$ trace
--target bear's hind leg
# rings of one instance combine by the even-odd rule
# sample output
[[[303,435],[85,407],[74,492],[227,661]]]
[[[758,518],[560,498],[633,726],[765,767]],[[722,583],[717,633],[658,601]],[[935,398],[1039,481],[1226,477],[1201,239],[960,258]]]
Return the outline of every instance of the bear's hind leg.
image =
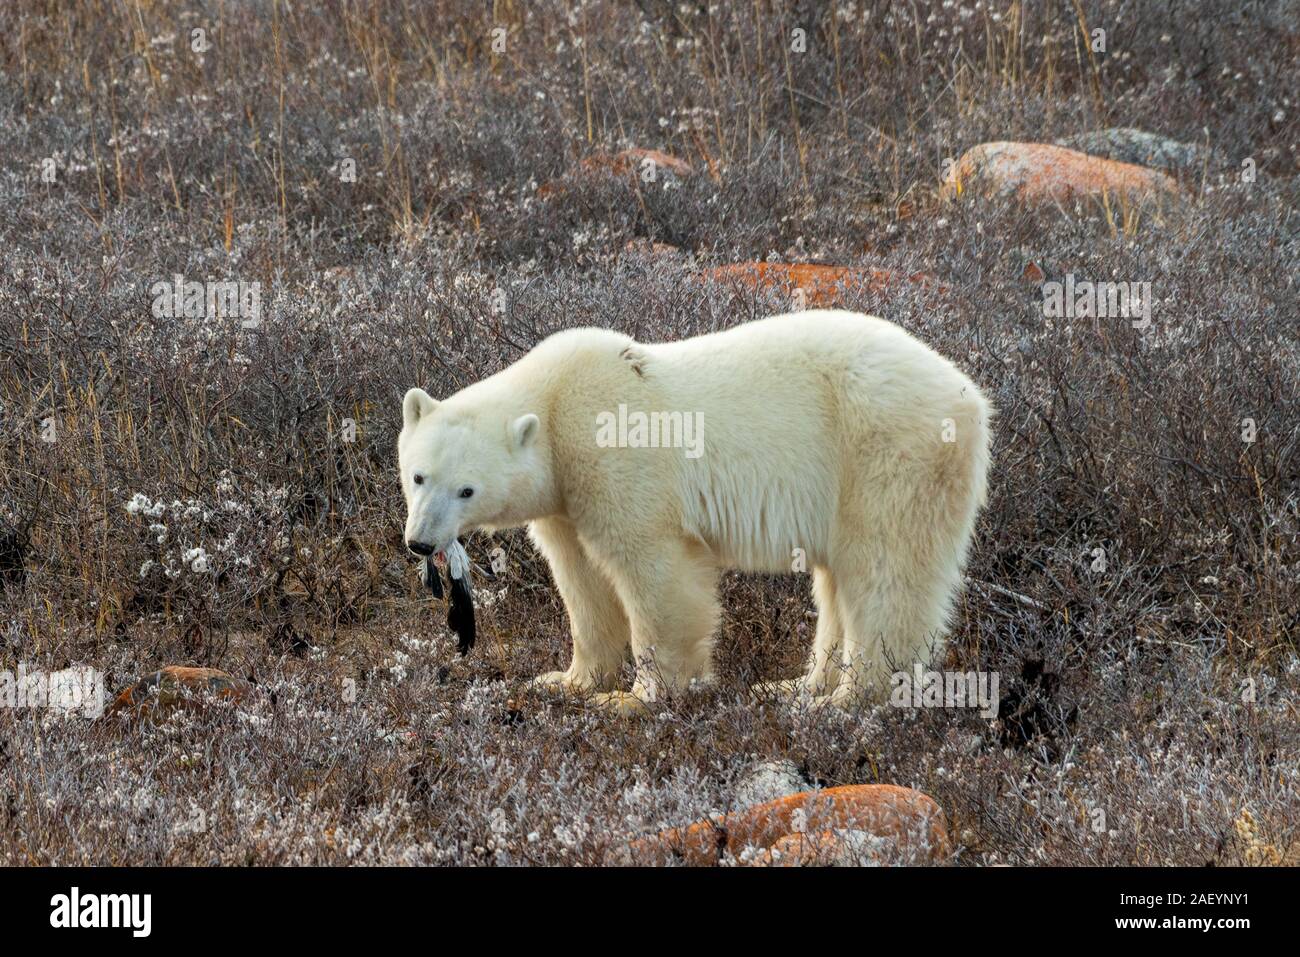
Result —
[[[821,695],[837,687],[841,678],[844,629],[839,608],[838,590],[835,580],[828,569],[817,566],[814,570],[813,590],[815,603],[818,609],[818,620],[809,672],[801,679],[808,692],[814,695]]]
[[[915,561],[917,555],[884,555],[860,545],[839,560],[835,570],[838,603],[844,627],[842,675],[838,684],[821,700],[845,708],[886,700],[893,672],[910,670],[916,662],[927,667],[933,653],[941,645],[949,604],[959,573],[955,563]]]
[[[573,638],[573,658],[568,670],[545,673],[532,681],[536,687],[557,687],[576,692],[606,691],[612,688],[629,656],[630,628],[620,600],[604,574],[591,560],[570,522],[560,517],[534,521],[529,528],[531,536],[549,564],[567,610]]]
[[[818,565],[813,571],[813,593],[818,612],[816,631],[807,673],[797,678],[758,683],[752,689],[760,696],[793,697],[803,694],[819,696],[835,689],[840,682],[843,629],[839,611],[835,582],[828,569]]]

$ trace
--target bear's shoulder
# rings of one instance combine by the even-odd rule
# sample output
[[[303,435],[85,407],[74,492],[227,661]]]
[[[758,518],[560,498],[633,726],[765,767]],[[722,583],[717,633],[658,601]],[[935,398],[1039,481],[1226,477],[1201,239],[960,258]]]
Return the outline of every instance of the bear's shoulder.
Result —
[[[634,340],[627,334],[608,329],[593,327],[577,327],[563,330],[553,333],[539,343],[535,348],[539,350],[546,349],[564,350],[587,347],[618,349]]]
[[[599,328],[575,328],[554,333],[536,345],[530,355],[531,359],[548,364],[565,364],[576,361],[589,365],[610,365],[622,361],[622,355],[626,350],[640,348],[633,338],[623,333]]]

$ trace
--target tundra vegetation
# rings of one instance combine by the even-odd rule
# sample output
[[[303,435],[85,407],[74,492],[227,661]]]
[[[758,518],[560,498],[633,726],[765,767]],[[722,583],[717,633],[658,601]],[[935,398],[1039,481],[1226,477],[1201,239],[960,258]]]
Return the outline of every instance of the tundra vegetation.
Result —
[[[111,692],[171,664],[224,671],[211,706],[90,718],[48,707],[0,707],[0,864],[595,863],[645,834],[741,807],[761,763],[779,760],[796,787],[886,783],[923,790],[947,812],[953,864],[1262,864],[1299,861],[1300,422],[1297,264],[1300,260],[1300,6],[1294,0],[671,3],[369,0],[311,3],[9,0],[0,18],[0,673],[95,667]],[[580,325],[610,326],[646,340],[686,337],[788,309],[809,297],[892,319],[961,365],[999,408],[991,485],[942,669],[1000,677],[997,718],[970,707],[882,707],[859,715],[749,698],[751,683],[799,673],[814,630],[808,575],[725,577],[716,689],[667,702],[639,722],[527,693],[521,680],[568,663],[567,618],[544,564],[520,533],[472,537],[479,645],[463,659],[404,547],[394,450],[403,391],[415,383],[441,396],[510,364],[549,332]],[[983,143],[1088,143],[1115,127],[1114,160],[1153,165],[1116,192],[974,189],[963,153]],[[1045,310],[1042,284],[1067,278],[1150,288],[1150,320]],[[810,264],[837,265],[836,281],[800,282]],[[196,310],[173,285],[204,290]]]

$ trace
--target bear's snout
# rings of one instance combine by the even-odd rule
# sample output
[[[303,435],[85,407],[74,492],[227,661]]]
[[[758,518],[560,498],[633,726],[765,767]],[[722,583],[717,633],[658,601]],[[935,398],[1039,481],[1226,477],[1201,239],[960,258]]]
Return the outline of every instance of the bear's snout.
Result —
[[[433,554],[435,550],[433,545],[425,542],[409,539],[406,543],[409,550],[416,555],[427,557]]]

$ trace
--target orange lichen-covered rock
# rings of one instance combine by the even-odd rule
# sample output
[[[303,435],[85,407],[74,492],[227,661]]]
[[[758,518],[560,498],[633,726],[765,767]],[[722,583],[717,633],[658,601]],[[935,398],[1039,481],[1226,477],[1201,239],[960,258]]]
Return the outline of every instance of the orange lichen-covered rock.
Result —
[[[619,175],[635,174],[639,175],[653,165],[657,171],[666,171],[681,178],[692,176],[695,171],[690,164],[672,155],[658,150],[634,148],[612,154],[600,153],[594,154],[581,162],[581,167],[590,172],[609,171]]]
[[[1027,261],[1021,272],[1020,278],[1027,283],[1040,284],[1045,281],[1045,274],[1042,268],[1034,261]]]
[[[167,666],[142,678],[119,693],[106,711],[106,715],[129,712],[139,716],[161,717],[177,708],[196,708],[214,699],[242,700],[252,687],[247,681],[236,679],[219,669],[179,666]]]
[[[614,855],[615,862],[630,864],[660,864],[676,861],[696,866],[717,864],[725,851],[738,857],[749,847],[768,850],[758,863],[780,861],[788,852],[807,864],[816,861],[821,848],[844,850],[843,839],[830,840],[841,832],[861,832],[880,841],[880,847],[890,849],[894,857],[928,863],[942,860],[951,852],[944,812],[932,798],[912,789],[891,785],[853,785],[795,794],[722,816],[719,820],[705,820],[630,843]],[[777,856],[769,854],[780,841]]]
[[[589,175],[605,173],[635,181],[657,181],[664,172],[684,180],[696,172],[690,164],[670,154],[657,150],[633,148],[613,153],[596,153],[582,160],[578,165],[577,173]],[[539,187],[538,196],[544,198],[562,193],[566,187],[563,180],[552,180]]]
[[[800,307],[828,308],[842,305],[847,293],[861,289],[882,292],[895,285],[909,282],[944,290],[933,278],[923,273],[904,274],[889,269],[868,267],[766,262],[749,262],[724,265],[706,270],[702,278],[719,282],[733,282],[750,289],[774,290],[795,299]]]
[[[750,866],[773,867],[810,867],[883,865],[890,862],[892,841],[861,830],[827,830],[813,833],[796,833],[783,836],[750,862]]]
[[[952,198],[973,192],[979,194],[1014,195],[1025,201],[1065,202],[1075,198],[1108,195],[1134,202],[1175,195],[1178,189],[1173,179],[1162,173],[1145,167],[1103,158],[1063,147],[1037,143],[991,142],[978,145],[966,151],[950,169],[944,182],[944,192]]]

